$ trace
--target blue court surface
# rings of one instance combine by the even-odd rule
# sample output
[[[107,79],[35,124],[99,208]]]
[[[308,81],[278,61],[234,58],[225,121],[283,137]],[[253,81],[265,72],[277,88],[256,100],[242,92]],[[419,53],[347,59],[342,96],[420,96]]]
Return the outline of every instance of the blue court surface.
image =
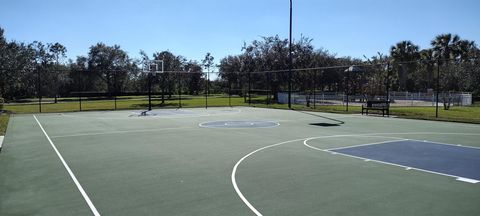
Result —
[[[330,149],[330,151],[352,156],[389,163],[414,168],[446,175],[480,181],[480,149],[477,148],[429,142],[425,141],[404,140],[402,141],[394,141],[375,144],[334,149]]]

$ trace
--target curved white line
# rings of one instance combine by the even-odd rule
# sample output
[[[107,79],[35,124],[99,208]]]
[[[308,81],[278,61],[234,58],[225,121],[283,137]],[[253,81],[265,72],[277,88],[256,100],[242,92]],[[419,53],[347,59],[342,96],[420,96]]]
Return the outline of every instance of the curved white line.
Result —
[[[246,199],[240,190],[237,184],[236,179],[236,173],[237,169],[241,162],[247,158],[248,157],[258,152],[268,148],[292,142],[305,140],[305,137],[301,139],[291,140],[263,147],[251,152],[243,157],[237,162],[233,168],[231,176],[231,180],[234,188],[236,192],[238,195],[247,206],[253,212],[258,216],[261,216],[262,214]]]
[[[250,210],[258,216],[262,215],[245,197],[238,187],[236,179],[236,172],[239,166],[245,159],[254,154],[265,149],[278,146],[289,143],[300,141],[304,141],[304,143],[310,140],[315,139],[326,138],[343,137],[360,136],[364,136],[366,137],[371,136],[389,138],[402,139],[404,138],[381,136],[374,136],[377,135],[411,135],[428,134],[451,135],[465,135],[480,136],[480,134],[472,133],[450,133],[428,132],[403,132],[399,133],[378,133],[356,134],[351,134],[335,135],[323,136],[304,138],[286,141],[266,146],[262,147],[251,152],[241,158],[234,166],[232,171],[231,178],[232,184],[237,194]],[[317,150],[324,151],[324,150],[311,146],[309,147]]]

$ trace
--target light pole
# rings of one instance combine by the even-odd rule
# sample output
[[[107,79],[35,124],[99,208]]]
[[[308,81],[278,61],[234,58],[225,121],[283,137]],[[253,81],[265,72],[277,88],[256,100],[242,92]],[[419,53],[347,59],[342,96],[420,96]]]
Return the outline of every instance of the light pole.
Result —
[[[438,59],[437,62],[437,72],[436,89],[436,118],[438,118],[439,99],[439,95],[440,87],[439,83],[440,81],[439,82],[440,76],[440,59]]]
[[[288,106],[290,110],[291,108],[291,100],[292,82],[292,68],[293,64],[292,53],[292,0],[290,0],[290,16],[289,41],[289,73],[288,78],[289,76],[288,85]]]

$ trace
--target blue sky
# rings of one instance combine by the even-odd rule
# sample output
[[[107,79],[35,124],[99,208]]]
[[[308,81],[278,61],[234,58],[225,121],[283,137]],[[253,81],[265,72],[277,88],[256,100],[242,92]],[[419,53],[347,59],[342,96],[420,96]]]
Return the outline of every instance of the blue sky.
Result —
[[[289,0],[103,0],[0,0],[0,26],[5,29],[7,39],[30,43],[35,40],[45,42],[60,42],[68,48],[68,57],[72,59],[79,55],[87,55],[89,47],[101,41],[109,45],[118,44],[133,57],[138,57],[139,50],[144,50],[150,55],[157,51],[168,50],[193,60],[201,60],[207,52],[211,52],[217,61],[227,55],[240,53],[244,41],[248,43],[263,36],[272,36],[277,34],[284,38],[288,38],[288,24]],[[298,38],[302,35],[312,38],[316,48],[324,48],[340,56],[349,56],[361,58],[363,55],[372,56],[379,52],[387,54],[390,46],[401,40],[410,40],[426,49],[435,35],[442,33],[455,33],[466,39],[480,41],[480,1],[476,0],[337,0],[294,0],[294,38]]]

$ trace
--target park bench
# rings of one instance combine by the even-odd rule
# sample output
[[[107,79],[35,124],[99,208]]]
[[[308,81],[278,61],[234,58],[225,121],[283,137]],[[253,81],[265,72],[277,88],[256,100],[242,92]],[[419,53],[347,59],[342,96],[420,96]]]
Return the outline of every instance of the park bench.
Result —
[[[382,111],[382,116],[385,116],[385,112],[386,113],[388,117],[389,115],[390,101],[382,100],[375,100],[371,101],[367,101],[365,105],[364,103],[362,106],[362,114],[363,116],[365,110],[366,115],[368,115],[368,111],[371,110],[375,110]]]

